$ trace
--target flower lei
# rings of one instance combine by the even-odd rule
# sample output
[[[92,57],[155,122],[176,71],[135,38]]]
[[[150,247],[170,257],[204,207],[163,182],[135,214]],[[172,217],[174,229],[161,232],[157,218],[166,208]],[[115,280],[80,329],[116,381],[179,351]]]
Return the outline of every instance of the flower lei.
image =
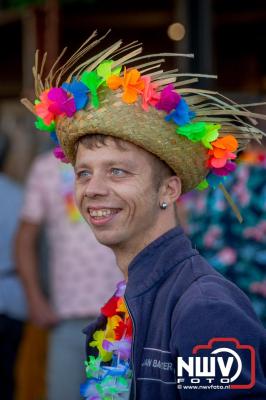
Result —
[[[89,360],[85,362],[85,366],[87,381],[81,385],[81,394],[85,399],[102,400],[128,399],[129,395],[132,376],[132,372],[130,366],[130,360],[132,337],[132,322],[127,310],[123,296],[125,291],[126,286],[125,281],[118,283],[116,291],[114,295],[101,309],[101,313],[107,318],[107,322],[105,330],[97,330],[93,335],[94,340],[89,343],[90,347],[96,347],[99,353],[97,359],[93,356],[89,356]]]
[[[236,165],[233,161],[236,157],[235,153],[239,144],[233,135],[228,135],[219,139],[219,130],[222,125],[203,122],[192,122],[196,116],[195,112],[191,111],[185,99],[174,90],[173,84],[169,84],[161,91],[157,91],[156,84],[151,82],[151,77],[146,75],[142,76],[138,70],[134,68],[128,70],[124,67],[123,76],[120,76],[121,67],[112,68],[113,60],[105,60],[93,72],[84,71],[79,80],[75,76],[70,83],[63,83],[61,87],[50,88],[42,92],[39,99],[35,100],[35,111],[37,118],[35,125],[38,129],[49,132],[56,145],[54,152],[55,156],[64,162],[69,162],[59,145],[55,130],[57,117],[63,115],[71,118],[77,111],[83,109],[89,101],[95,109],[99,107],[99,100],[97,91],[100,86],[104,86],[112,90],[123,89],[122,99],[125,103],[130,104],[135,103],[141,96],[141,105],[144,111],[148,111],[150,105],[166,113],[165,120],[177,124],[176,133],[185,137],[193,142],[200,142],[208,151],[208,157],[206,166],[210,169],[208,176],[197,186],[197,190],[202,190],[210,186],[214,188],[224,181],[227,175],[236,169]]]

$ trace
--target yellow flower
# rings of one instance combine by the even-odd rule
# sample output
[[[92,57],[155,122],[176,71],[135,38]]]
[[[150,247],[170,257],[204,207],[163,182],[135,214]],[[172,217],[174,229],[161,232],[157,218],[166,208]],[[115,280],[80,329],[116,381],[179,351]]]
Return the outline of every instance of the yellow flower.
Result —
[[[105,350],[104,350],[102,345],[103,341],[104,340],[106,339],[105,334],[105,332],[101,330],[94,332],[93,337],[94,341],[93,341],[88,344],[92,347],[97,347],[98,350],[101,357],[104,362],[110,361],[112,358],[112,352],[108,352]],[[112,342],[114,340],[109,338],[108,340]]]

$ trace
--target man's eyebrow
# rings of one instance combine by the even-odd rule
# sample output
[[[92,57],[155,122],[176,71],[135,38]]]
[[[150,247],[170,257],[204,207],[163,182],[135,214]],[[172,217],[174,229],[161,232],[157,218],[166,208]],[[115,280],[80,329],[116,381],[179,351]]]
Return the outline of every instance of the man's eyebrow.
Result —
[[[74,168],[75,173],[79,168],[86,168],[88,167],[86,163],[84,162],[80,162],[82,163],[76,163],[73,168]]]
[[[120,166],[124,166],[131,169],[135,169],[137,165],[136,164],[135,162],[130,160],[125,160],[118,159],[114,160],[109,160],[103,163],[105,167]],[[82,162],[80,163],[76,163],[74,167],[74,171],[76,172],[77,170],[81,168],[85,168],[85,169],[90,167],[89,162]]]
[[[108,167],[116,165],[121,165],[129,168],[132,169],[136,168],[136,164],[135,162],[130,160],[125,160],[117,159],[115,160],[111,160],[107,162],[106,161],[106,166]]]

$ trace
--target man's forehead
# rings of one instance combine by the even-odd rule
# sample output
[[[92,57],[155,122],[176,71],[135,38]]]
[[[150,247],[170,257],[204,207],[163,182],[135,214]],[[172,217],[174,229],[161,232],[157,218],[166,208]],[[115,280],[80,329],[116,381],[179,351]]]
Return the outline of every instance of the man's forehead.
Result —
[[[141,158],[143,161],[143,155],[140,148],[134,151],[133,147],[122,150],[117,147],[105,145],[102,145],[98,147],[94,147],[90,149],[85,147],[84,145],[80,144],[77,152],[76,159],[75,168],[79,168],[88,165],[96,164],[100,164],[104,166],[112,166],[114,165],[127,167],[133,169],[140,165]]]
[[[76,155],[76,165],[81,161],[87,159],[92,159],[98,158],[98,153],[104,154],[105,158],[111,162],[109,163],[120,161],[131,163],[132,165],[136,163],[140,158],[145,159],[149,162],[151,158],[155,157],[150,153],[138,146],[130,142],[120,139],[116,142],[115,138],[108,136],[103,142],[97,141],[93,141],[92,145],[88,146],[85,143],[79,142]]]

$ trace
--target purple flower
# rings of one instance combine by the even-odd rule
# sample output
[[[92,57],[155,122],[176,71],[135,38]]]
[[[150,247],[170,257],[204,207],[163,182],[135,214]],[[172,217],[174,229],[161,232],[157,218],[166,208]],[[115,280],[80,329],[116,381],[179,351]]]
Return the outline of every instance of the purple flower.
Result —
[[[121,359],[125,360],[129,359],[131,351],[131,340],[127,339],[121,339],[121,340],[110,342],[107,340],[103,340],[102,345],[103,349],[109,352],[116,352],[117,355],[118,353]]]
[[[57,116],[65,113],[68,117],[72,117],[76,111],[76,108],[74,98],[69,98],[66,91],[61,88],[51,88],[48,94],[48,99],[52,101],[52,104],[49,105],[49,111]]]
[[[65,163],[69,163],[69,161],[65,155],[61,147],[60,146],[56,146],[53,151],[54,156],[61,161]]]
[[[114,296],[119,297],[125,296],[124,295],[126,287],[126,283],[124,279],[123,281],[118,282]]]
[[[220,168],[212,168],[211,171],[214,175],[219,176],[226,176],[228,175],[236,169],[236,164],[233,162],[229,160],[228,160],[225,165],[224,167]]]
[[[159,110],[163,110],[167,112],[168,113],[176,108],[176,107],[181,100],[181,96],[177,93],[174,91],[174,87],[173,84],[169,84],[161,91],[161,95],[159,100],[157,104],[154,106]]]

